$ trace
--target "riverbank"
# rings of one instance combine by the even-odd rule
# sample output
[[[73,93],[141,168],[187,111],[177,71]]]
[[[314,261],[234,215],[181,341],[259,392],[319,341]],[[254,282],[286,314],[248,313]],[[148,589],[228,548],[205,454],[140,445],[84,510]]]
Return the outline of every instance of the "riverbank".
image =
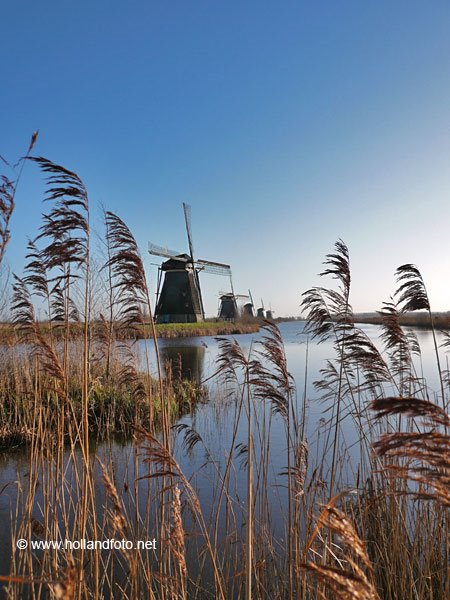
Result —
[[[230,322],[222,321],[218,322],[210,321],[195,323],[180,323],[160,324],[156,325],[156,333],[158,338],[182,338],[206,336],[234,335],[255,333],[259,331],[262,322],[256,321],[250,322]],[[139,325],[132,329],[126,329],[118,324],[113,327],[117,339],[143,339],[152,337],[151,330],[148,324],[144,325]],[[2,323],[0,327],[0,344],[7,344],[17,342],[17,336],[14,326],[10,323]],[[56,323],[51,329],[49,323],[40,323],[40,331],[45,336],[51,336],[56,340],[64,338],[67,330]],[[71,323],[69,327],[71,339],[76,339],[83,335],[83,323]],[[96,331],[105,331],[109,324],[93,322],[91,327],[94,337]]]
[[[195,337],[204,336],[212,336],[233,335],[255,333],[259,331],[261,323],[257,321],[245,323],[241,322],[210,322],[209,321],[197,323],[182,323],[160,324],[156,326],[157,336],[161,338]]]
[[[400,325],[407,327],[417,327],[429,329],[431,328],[430,318],[428,312],[410,312],[405,314],[400,313],[399,318]],[[439,330],[450,330],[450,312],[436,312],[432,314],[434,327]],[[382,318],[379,313],[356,313],[354,317],[356,323],[382,325]]]

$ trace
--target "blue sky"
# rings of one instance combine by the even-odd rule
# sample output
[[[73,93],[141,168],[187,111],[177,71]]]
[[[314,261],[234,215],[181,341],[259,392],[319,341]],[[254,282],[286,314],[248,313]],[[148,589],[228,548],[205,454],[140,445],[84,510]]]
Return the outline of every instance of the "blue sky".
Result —
[[[148,240],[182,250],[186,248],[181,202],[191,203],[196,254],[203,258],[231,263],[236,291],[252,290],[253,296],[271,304],[277,315],[299,314],[300,293],[318,282],[319,263],[341,236],[350,247],[353,276],[353,305],[356,310],[375,310],[394,291],[393,272],[402,262],[415,262],[423,271],[435,310],[450,310],[449,196],[450,190],[450,4],[446,2],[245,2],[65,1],[29,1],[3,4],[1,46],[3,84],[0,99],[0,154],[12,160],[22,154],[34,129],[41,130],[36,152],[73,169],[86,181],[94,207],[101,203],[121,216],[133,230],[144,254],[152,283],[156,274],[146,250]],[[26,238],[37,234],[44,185],[32,164],[26,169],[17,200],[7,261],[16,272],[22,268]],[[218,290],[226,287],[226,279],[203,277],[207,313],[215,313]]]

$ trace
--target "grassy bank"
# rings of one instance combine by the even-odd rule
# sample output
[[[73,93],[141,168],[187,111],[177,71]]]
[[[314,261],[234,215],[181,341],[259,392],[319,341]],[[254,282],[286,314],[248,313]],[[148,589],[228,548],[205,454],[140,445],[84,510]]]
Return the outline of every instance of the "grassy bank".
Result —
[[[257,320],[250,322],[242,322],[210,321],[194,323],[155,324],[156,338],[178,338],[208,336],[234,335],[254,333],[259,331],[261,323]],[[54,340],[61,340],[68,334],[72,340],[82,338],[84,329],[82,323],[70,323],[66,331],[59,327],[55,327],[48,323],[39,323],[40,333],[49,339],[50,335]],[[112,323],[111,330],[117,340],[152,338],[152,332],[149,324],[143,325],[138,324],[130,328],[124,327],[119,323]],[[0,323],[0,344],[12,344],[17,337],[17,331],[11,323]],[[103,323],[93,321],[90,325],[92,331],[103,328]]]
[[[410,312],[399,314],[399,324],[406,327],[416,327],[428,329],[432,329],[432,324],[437,329],[445,331],[450,330],[450,312],[433,312],[431,316],[432,318],[431,322],[429,313],[422,312]],[[354,317],[356,323],[362,323],[382,325],[383,321],[383,316],[376,312],[371,313],[355,313]]]
[[[217,322],[211,321],[207,321],[200,323],[184,323],[162,324],[157,324],[156,327],[157,336],[163,338],[191,337],[206,336],[213,336],[232,335],[254,333],[259,331],[261,323],[257,321],[251,322],[231,322],[221,321]]]

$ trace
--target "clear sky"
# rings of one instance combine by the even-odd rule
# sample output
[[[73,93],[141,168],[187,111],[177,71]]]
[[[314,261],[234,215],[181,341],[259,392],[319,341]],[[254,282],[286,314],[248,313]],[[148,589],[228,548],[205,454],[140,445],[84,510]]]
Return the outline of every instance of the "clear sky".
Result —
[[[231,263],[237,293],[251,288],[254,298],[262,298],[280,315],[298,314],[301,293],[316,282],[322,259],[340,236],[349,246],[352,260],[354,309],[375,310],[394,291],[393,272],[403,262],[414,262],[422,269],[435,310],[450,310],[450,5],[449,1],[256,1],[53,0],[2,2],[1,33],[0,154],[12,160],[22,154],[34,129],[41,131],[35,152],[76,171],[85,180],[93,204],[103,203],[126,220],[141,245],[152,282],[156,274],[146,250],[148,240],[184,251],[186,247],[181,202],[190,202],[197,257]],[[36,235],[44,187],[34,165],[28,166],[19,191],[7,259],[14,271],[22,268],[26,237]],[[218,292],[227,281],[211,275],[203,279],[207,312],[215,312]]]

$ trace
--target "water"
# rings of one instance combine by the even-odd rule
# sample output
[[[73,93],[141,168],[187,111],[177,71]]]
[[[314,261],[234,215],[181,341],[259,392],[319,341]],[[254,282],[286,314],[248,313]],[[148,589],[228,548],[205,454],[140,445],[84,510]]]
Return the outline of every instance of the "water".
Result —
[[[159,340],[163,360],[177,361],[180,355],[184,375],[199,383],[204,382],[209,391],[208,401],[199,403],[190,414],[181,418],[179,422],[194,428],[204,440],[187,453],[179,440],[175,448],[175,454],[184,473],[196,489],[206,516],[215,502],[218,485],[218,471],[223,473],[227,455],[233,445],[233,426],[237,404],[226,397],[224,385],[210,376],[215,372],[218,353],[218,342],[210,337]],[[297,401],[300,407],[305,389],[308,407],[307,433],[310,444],[310,457],[317,455],[321,447],[316,444],[317,432],[327,415],[313,384],[327,360],[334,356],[331,341],[320,344],[307,340],[302,322],[286,322],[279,325],[284,342],[289,368],[297,385]],[[26,474],[29,469],[27,451],[17,450],[0,453],[0,535],[3,542],[0,546],[0,574],[7,574],[10,569],[11,543],[11,530],[13,526],[19,480],[26,483]],[[280,418],[275,417],[271,423],[271,466],[269,480],[271,509],[275,532],[280,538],[283,534],[286,494],[281,473],[286,467],[286,447],[284,425]],[[114,442],[96,447],[97,455],[114,473],[118,490],[134,489],[134,462],[137,451],[139,455],[138,474],[145,475],[147,468],[143,461],[143,453],[130,442]],[[426,376],[430,397],[439,391],[439,383],[431,331],[416,329],[416,333],[422,349],[422,357],[416,364],[417,372]],[[232,486],[238,503],[245,500],[247,475],[236,458],[232,478]],[[105,495],[98,464],[95,478],[99,515],[104,511]],[[246,352],[262,337],[261,333],[235,336]],[[350,447],[355,439],[353,424],[349,420],[343,424],[343,439]],[[246,423],[243,417],[238,428],[234,446],[247,441]],[[363,330],[381,348],[378,326],[362,325]],[[139,483],[139,495],[143,507],[147,496],[148,486],[146,480]],[[358,449],[355,445],[349,455],[356,460]],[[447,357],[441,352],[442,367],[446,369]],[[142,351],[148,341],[140,340],[138,350]],[[125,502],[129,502],[132,511],[132,501],[124,494]],[[149,538],[158,533],[149,530]],[[243,526],[237,517],[237,528]],[[306,381],[305,367],[308,354]],[[40,517],[37,505],[36,518]],[[208,457],[214,457],[214,464]]]

